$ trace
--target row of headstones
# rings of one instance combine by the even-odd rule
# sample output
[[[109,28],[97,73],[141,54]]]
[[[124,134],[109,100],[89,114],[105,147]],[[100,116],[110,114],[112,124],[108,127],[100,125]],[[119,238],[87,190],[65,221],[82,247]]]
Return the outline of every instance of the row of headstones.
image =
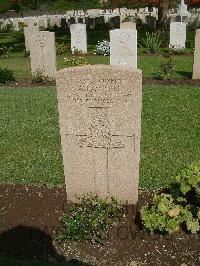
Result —
[[[63,19],[63,24],[68,23],[68,24],[79,23],[84,23],[89,24],[89,15],[95,14],[93,9],[92,11],[86,14],[82,11],[76,14],[72,11],[69,11],[62,15],[51,15],[47,16],[29,17],[12,19],[0,20],[0,26],[5,27],[7,23],[12,22],[15,32],[20,30],[19,22],[23,22],[26,26],[30,26],[37,25],[45,30],[49,27],[55,27],[53,26],[61,27]],[[158,18],[157,11],[154,7],[152,10],[148,8],[143,8],[145,9],[133,10],[132,9],[132,13],[127,14],[127,9],[123,9],[113,12],[103,13],[103,19],[103,23],[108,23],[111,18],[115,17],[122,21],[125,19],[127,15],[130,16],[137,17],[141,18],[143,22],[150,26],[151,29],[154,30],[156,29],[156,21]],[[177,14],[169,16],[169,22],[182,21],[187,23],[191,15],[187,10],[187,5],[184,4],[184,0],[182,0],[178,8]],[[101,16],[102,13],[94,15],[91,19],[95,20],[95,17]],[[93,26],[96,21],[91,22]],[[120,17],[119,15],[120,11]]]
[[[26,46],[27,51],[31,50],[30,51],[32,73],[34,76],[37,72],[41,72],[45,76],[53,78],[55,77],[56,69],[56,58],[55,37],[55,33],[46,31],[39,31],[39,27],[28,27],[24,29]],[[123,66],[137,68],[137,32],[136,27],[134,23],[126,22],[128,23],[122,23],[121,29],[113,30],[110,31],[110,65]],[[86,25],[82,24],[72,24],[70,28],[71,34],[71,47],[72,53],[79,51],[87,54],[87,38]],[[185,23],[171,23],[170,40],[170,45],[174,48],[179,49],[185,47],[186,35],[186,27]],[[199,47],[198,43],[199,39],[199,35],[197,33],[196,38],[195,56],[194,65],[194,73],[193,78],[196,79],[200,78],[198,74],[199,61],[197,59],[199,55]]]
[[[56,61],[55,38],[55,33],[46,31],[39,31],[39,27],[25,27],[24,29],[26,50],[30,51],[31,63],[32,75],[34,76],[38,73],[42,74],[47,77],[54,78],[56,73]],[[121,65],[137,68],[137,31],[135,28],[135,23],[130,26],[130,23],[123,23],[122,29],[110,31],[110,46],[111,44],[110,63],[112,65]],[[87,39],[86,24],[72,24],[70,28],[71,34],[71,46],[72,54],[79,50],[83,53],[87,53]],[[130,28],[132,25],[132,29]]]

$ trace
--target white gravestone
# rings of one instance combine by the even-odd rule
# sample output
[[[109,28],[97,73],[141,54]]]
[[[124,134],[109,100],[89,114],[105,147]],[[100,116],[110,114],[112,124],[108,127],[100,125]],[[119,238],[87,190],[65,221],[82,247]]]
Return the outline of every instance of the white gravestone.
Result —
[[[186,38],[186,23],[178,22],[173,22],[171,23],[170,24],[170,46],[174,49],[183,49],[185,48]]]
[[[137,30],[131,29],[119,29],[115,30],[111,30],[110,33],[110,65],[123,66],[137,68]]]
[[[42,32],[35,33],[32,39],[31,48],[30,50],[31,62],[32,76],[37,75],[38,72],[44,76],[51,78],[55,78],[56,72],[56,58],[55,37],[55,33],[53,32],[41,31]]]
[[[64,165],[65,180],[68,200],[74,202],[76,194],[80,195],[91,192],[97,193],[102,197],[114,197],[120,199],[129,201],[130,204],[137,204],[138,198],[139,169],[140,153],[141,117],[142,95],[142,72],[139,70],[122,67],[103,65],[92,65],[94,66],[72,67],[58,71],[56,79],[58,99],[59,118],[60,126],[62,150]]]
[[[29,50],[30,52],[30,46],[31,40],[34,34],[38,32],[39,32],[39,27],[37,26],[33,26],[31,27],[24,27],[25,44],[25,45],[27,53]]]
[[[87,37],[86,26],[85,24],[81,24],[77,23],[78,24],[74,24],[70,25],[71,41],[71,50],[73,54],[75,51],[79,51],[85,53],[87,53]]]
[[[193,67],[193,77],[191,78],[196,79],[200,79],[200,29],[198,29],[197,31],[196,29],[195,44],[194,58]]]

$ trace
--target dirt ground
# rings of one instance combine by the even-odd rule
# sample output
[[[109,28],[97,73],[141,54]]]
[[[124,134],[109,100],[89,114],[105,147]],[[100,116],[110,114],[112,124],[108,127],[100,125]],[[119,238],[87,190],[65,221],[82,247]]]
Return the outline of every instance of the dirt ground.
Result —
[[[59,245],[55,239],[59,232],[59,219],[68,208],[65,188],[59,188],[49,189],[45,187],[41,187],[20,185],[0,185],[0,257],[8,257],[46,260],[50,263],[61,262],[75,262],[75,265],[128,265],[132,266],[141,265],[200,265],[200,234],[190,235],[183,232],[171,236],[149,235],[140,225],[137,212],[135,222],[135,224],[131,219],[122,221],[120,225],[111,229],[105,245],[95,244],[87,242],[66,242]],[[152,192],[148,191],[140,191],[139,203],[137,209],[133,209],[138,211],[145,202],[151,202],[152,198]]]

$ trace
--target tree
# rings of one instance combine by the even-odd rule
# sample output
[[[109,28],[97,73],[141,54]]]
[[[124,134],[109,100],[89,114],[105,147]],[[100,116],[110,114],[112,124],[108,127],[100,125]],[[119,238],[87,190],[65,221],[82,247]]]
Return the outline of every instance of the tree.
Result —
[[[167,15],[169,7],[169,0],[160,0],[158,4],[158,31],[161,32],[166,30]]]

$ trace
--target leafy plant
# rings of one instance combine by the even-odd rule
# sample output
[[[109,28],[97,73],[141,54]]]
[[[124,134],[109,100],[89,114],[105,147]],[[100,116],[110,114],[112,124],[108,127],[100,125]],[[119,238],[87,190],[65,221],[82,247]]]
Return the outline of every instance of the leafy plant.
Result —
[[[170,47],[169,50],[167,54],[168,55],[163,56],[163,59],[160,65],[160,71],[158,71],[158,72],[154,74],[155,79],[168,79],[170,78],[172,74],[175,69],[174,64],[174,58],[173,51]]]
[[[41,71],[38,70],[38,71],[33,74],[32,79],[32,84],[48,84],[52,82],[53,81],[54,81],[53,79],[49,78],[50,77],[44,75]]]
[[[101,243],[103,244],[109,228],[114,222],[119,220],[123,213],[124,205],[122,202],[120,202],[113,198],[109,201],[105,199],[102,199],[98,196],[94,194],[90,193],[81,198],[77,198],[79,202],[69,210],[69,214],[64,214],[61,220],[61,234],[59,237],[59,241],[72,240],[87,240]]]
[[[1,68],[0,66],[0,83],[4,84],[15,81],[14,72],[12,70],[5,68]]]
[[[183,206],[181,203],[177,203],[173,197],[169,194],[163,194],[154,196],[153,203],[152,205],[145,205],[141,210],[141,217],[143,224],[151,233],[155,232],[166,233],[174,233],[180,231],[182,226],[186,226],[188,230],[192,233],[196,233],[200,228],[200,224],[199,215],[197,211],[193,214],[194,211],[190,205]]]
[[[30,57],[30,51],[26,51],[25,49],[24,53],[24,57]]]
[[[0,56],[5,56],[3,57],[8,58],[9,56],[9,54],[12,49],[11,47],[3,46],[1,46],[0,49]]]
[[[145,40],[144,38],[142,39],[143,45],[140,45],[145,49],[147,53],[156,53],[160,47],[162,42],[161,38],[160,40],[160,35],[156,33],[152,33],[146,32],[146,36]]]
[[[88,65],[88,63],[86,59],[87,58],[81,57],[77,57],[75,58],[64,58],[65,63],[70,67],[80,66],[87,65]]]
[[[67,45],[68,44],[65,44],[64,42],[59,44],[57,42],[56,47],[56,54],[59,55],[66,54],[67,53],[69,49]]]
[[[191,164],[188,168],[187,168],[182,171],[176,178],[177,183],[180,187],[180,190],[183,195],[185,195],[190,192],[194,192],[198,197],[200,200],[200,162],[196,163]]]
[[[108,41],[104,40],[102,41],[100,43],[100,40],[96,46],[95,54],[107,56],[110,55],[110,43]]]

